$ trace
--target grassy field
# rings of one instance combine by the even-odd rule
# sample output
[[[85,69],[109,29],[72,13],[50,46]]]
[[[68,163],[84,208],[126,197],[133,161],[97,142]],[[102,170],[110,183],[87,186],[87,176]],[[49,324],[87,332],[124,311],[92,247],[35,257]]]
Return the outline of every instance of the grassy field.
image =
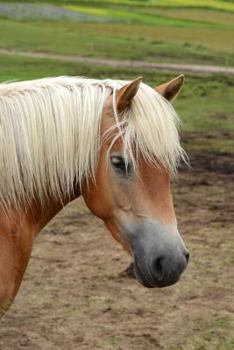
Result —
[[[184,28],[163,27],[163,30],[159,27],[111,24],[103,24],[64,22],[43,22],[39,21],[33,22],[18,22],[11,20],[0,20],[0,27],[1,34],[0,43],[0,47],[49,52],[71,55],[81,55],[85,56],[140,60],[162,62],[199,63],[227,65],[234,65],[234,59],[230,43],[232,39],[233,31],[229,30],[225,31],[218,29],[196,29],[188,28],[185,33]]]
[[[44,2],[50,3],[58,5],[63,4],[87,4],[92,6],[99,5],[100,7],[105,6],[128,6],[134,8],[134,9],[138,7],[143,8],[156,8],[160,7],[169,8],[199,8],[212,9],[224,11],[234,11],[234,5],[232,0],[207,0],[204,4],[204,0],[90,0],[92,1],[86,0],[45,0]],[[25,0],[17,2],[23,2],[38,3],[38,0]],[[15,2],[15,0],[7,0],[10,2]]]
[[[97,6],[89,6],[84,2],[78,5],[74,2],[55,2],[61,5],[60,9],[71,10],[75,13],[79,13],[87,16],[87,22],[73,21],[64,21],[59,17],[57,21],[48,19],[44,21],[40,18],[31,20],[30,16],[21,20],[14,20],[18,8],[13,6],[11,15],[0,18],[0,48],[10,48],[67,54],[100,57],[165,62],[195,63],[227,65],[234,65],[234,59],[232,46],[234,27],[234,14],[231,10],[226,12],[213,9],[205,10],[198,7],[190,9],[186,8],[162,7],[143,7],[135,6],[134,9],[117,5],[105,6],[101,3]],[[144,2],[138,2],[140,6]]]

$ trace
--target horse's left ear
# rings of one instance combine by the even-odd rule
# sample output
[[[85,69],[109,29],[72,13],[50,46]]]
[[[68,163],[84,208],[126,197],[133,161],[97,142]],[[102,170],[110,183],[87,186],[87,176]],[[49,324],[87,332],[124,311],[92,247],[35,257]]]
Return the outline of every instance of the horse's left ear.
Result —
[[[160,85],[155,88],[155,90],[163,96],[169,101],[171,101],[176,98],[180,91],[183,85],[184,81],[184,75],[180,74],[182,75],[180,75],[174,79],[166,83]]]
[[[143,77],[139,77],[127,84],[118,90],[116,93],[117,111],[120,113],[124,111],[125,109],[129,107],[133,98],[136,94],[143,79]]]

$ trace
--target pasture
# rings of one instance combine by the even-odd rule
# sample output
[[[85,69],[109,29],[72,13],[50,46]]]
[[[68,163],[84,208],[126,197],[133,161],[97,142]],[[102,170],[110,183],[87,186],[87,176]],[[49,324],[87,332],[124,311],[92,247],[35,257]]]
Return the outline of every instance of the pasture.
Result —
[[[234,198],[234,76],[204,74],[200,75],[186,74],[186,81],[183,91],[174,104],[182,120],[181,135],[182,143],[190,158],[191,168],[182,165],[177,177],[173,180],[175,205],[179,227],[191,254],[189,266],[178,284],[165,289],[153,290],[145,289],[132,279],[122,273],[131,261],[111,237],[101,222],[90,213],[81,200],[73,202],[54,219],[39,236],[34,247],[31,260],[19,293],[13,305],[1,321],[0,334],[0,349],[5,350],[45,350],[62,349],[143,350],[147,349],[182,350],[232,350],[234,345],[233,330],[234,325],[233,306],[233,236]],[[206,9],[199,7],[200,2],[189,1],[190,8],[182,1],[170,1],[161,1],[159,9],[152,0],[150,6],[145,7],[138,1],[126,1],[132,13],[123,6],[123,1],[112,2],[111,6],[104,1],[94,2],[90,5],[85,1],[60,1],[62,7],[80,12],[95,19],[83,22],[60,19],[18,19],[2,16],[0,20],[0,48],[121,59],[138,59],[149,61],[234,65],[232,40],[234,29],[234,11],[232,1],[208,1]],[[99,67],[53,60],[21,57],[11,53],[0,56],[0,82],[18,79],[33,79],[46,76],[77,75],[100,78],[131,79],[143,74],[145,82],[153,86],[174,77],[177,73],[132,69]]]

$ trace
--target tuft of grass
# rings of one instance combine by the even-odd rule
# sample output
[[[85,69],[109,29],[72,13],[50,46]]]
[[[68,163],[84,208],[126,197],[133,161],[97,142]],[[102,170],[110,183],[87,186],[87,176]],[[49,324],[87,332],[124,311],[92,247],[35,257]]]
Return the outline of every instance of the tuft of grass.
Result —
[[[198,330],[191,335],[190,339],[187,339],[185,344],[179,348],[174,346],[170,347],[170,350],[184,350],[188,349],[195,350],[233,350],[234,340],[232,336],[233,323],[233,319],[231,314],[225,312],[221,312],[220,315],[216,314],[212,320],[206,322],[199,320],[199,323],[203,323],[202,327]]]

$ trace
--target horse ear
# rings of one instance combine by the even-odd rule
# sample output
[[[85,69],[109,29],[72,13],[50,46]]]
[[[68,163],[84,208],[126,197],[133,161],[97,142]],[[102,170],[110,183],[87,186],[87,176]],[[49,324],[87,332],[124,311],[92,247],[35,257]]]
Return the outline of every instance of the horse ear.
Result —
[[[143,79],[143,77],[138,77],[130,83],[126,85],[121,88],[116,92],[117,110],[120,113],[130,106],[131,102],[131,101],[136,94]]]
[[[180,91],[183,85],[184,81],[184,75],[180,74],[182,75],[180,75],[174,79],[166,83],[160,85],[155,88],[155,90],[163,96],[169,101],[171,101],[176,98]]]

